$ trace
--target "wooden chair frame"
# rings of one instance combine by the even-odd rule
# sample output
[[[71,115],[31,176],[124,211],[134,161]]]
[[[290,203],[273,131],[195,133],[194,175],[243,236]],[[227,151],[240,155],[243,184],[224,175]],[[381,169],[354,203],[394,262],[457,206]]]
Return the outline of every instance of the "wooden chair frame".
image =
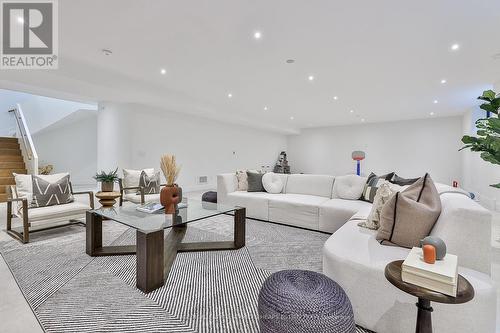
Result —
[[[31,224],[29,221],[29,215],[28,200],[25,198],[14,198],[10,184],[7,188],[7,219],[6,232],[12,237],[16,239],[25,244],[29,242],[29,237]],[[12,218],[16,216],[13,213],[13,203],[17,202],[22,202],[22,216],[23,224],[22,228],[12,228]],[[69,220],[69,222],[65,224],[43,228],[37,229],[30,232],[35,232],[57,228],[75,224],[85,225],[85,223],[81,221],[77,220]],[[70,182],[70,190],[72,195],[80,195],[87,194],[89,197],[89,201],[91,209],[94,209],[94,195],[92,191],[74,192]]]
[[[144,187],[139,186],[131,187],[124,187],[123,184],[123,179],[119,177],[118,181],[120,193],[121,194],[119,200],[119,206],[122,206],[124,201],[129,201],[125,199],[124,200],[125,191],[130,190],[138,190],[140,191],[141,201],[141,205],[145,204],[145,191]],[[160,184],[160,188],[166,186],[166,184]]]

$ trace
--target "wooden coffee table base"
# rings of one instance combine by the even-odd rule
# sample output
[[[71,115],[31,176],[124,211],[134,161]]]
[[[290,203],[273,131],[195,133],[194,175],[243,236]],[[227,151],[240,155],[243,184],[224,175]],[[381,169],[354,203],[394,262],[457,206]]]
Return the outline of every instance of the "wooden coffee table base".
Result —
[[[245,221],[246,215],[245,208],[238,208],[234,213],[234,241],[182,243],[187,228],[186,224],[172,227],[169,233],[164,237],[164,229],[149,233],[144,233],[139,230],[136,231],[137,240],[136,245],[118,246],[102,246],[102,216],[88,211],[86,217],[86,253],[91,256],[100,256],[127,255],[136,254],[136,274],[137,288],[146,293],[148,293],[164,285],[178,252],[205,251],[228,250],[238,249],[245,246]]]

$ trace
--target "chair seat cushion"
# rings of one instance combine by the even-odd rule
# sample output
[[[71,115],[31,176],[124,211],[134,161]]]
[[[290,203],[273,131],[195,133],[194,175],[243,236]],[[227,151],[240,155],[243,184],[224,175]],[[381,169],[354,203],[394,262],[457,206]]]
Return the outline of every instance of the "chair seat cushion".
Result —
[[[33,222],[45,220],[49,220],[55,219],[66,218],[70,219],[80,215],[83,217],[85,215],[86,211],[92,208],[86,203],[76,201],[71,203],[35,208],[30,208],[28,211],[29,222]],[[22,212],[18,214],[22,218]]]
[[[124,199],[134,203],[139,204],[141,203],[141,196],[140,194],[132,193],[127,193],[129,194],[124,194]],[[159,202],[160,198],[160,194],[159,193],[157,194],[148,194],[144,195],[144,197],[145,203],[153,201]]]

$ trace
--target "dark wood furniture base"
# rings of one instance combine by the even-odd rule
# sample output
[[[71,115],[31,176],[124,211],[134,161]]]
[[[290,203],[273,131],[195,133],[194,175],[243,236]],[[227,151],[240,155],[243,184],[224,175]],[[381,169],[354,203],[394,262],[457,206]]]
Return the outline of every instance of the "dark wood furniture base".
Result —
[[[385,277],[389,282],[399,289],[418,298],[416,305],[418,309],[417,314],[416,333],[432,333],[432,324],[431,313],[434,311],[431,305],[431,301],[449,304],[461,304],[470,301],[474,296],[474,290],[471,284],[463,276],[459,275],[458,278],[457,292],[456,297],[447,295],[412,284],[403,281],[401,275],[403,259],[389,263],[385,268]]]
[[[237,208],[234,214],[234,241],[210,242],[202,242],[182,243],[187,229],[187,224],[172,227],[169,233],[164,237],[164,229],[149,233],[144,233],[139,230],[136,231],[137,235],[136,245],[122,246],[102,246],[102,225],[103,217],[91,211],[87,211],[86,222],[86,253],[91,256],[101,256],[124,255],[136,254],[136,265],[137,271],[136,276],[137,284],[137,288],[146,293],[148,293],[164,285],[178,252],[232,250],[241,248],[245,246],[245,224],[246,212],[245,208]]]

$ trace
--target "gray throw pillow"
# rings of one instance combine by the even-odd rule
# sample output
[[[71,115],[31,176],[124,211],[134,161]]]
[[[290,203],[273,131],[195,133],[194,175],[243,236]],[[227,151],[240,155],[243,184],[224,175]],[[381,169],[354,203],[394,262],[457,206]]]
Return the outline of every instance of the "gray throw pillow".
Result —
[[[142,171],[140,177],[139,182],[139,186],[144,188],[144,193],[147,194],[156,194],[160,193],[160,172],[158,172],[151,176],[148,176],[145,171]],[[137,191],[137,194],[140,194],[140,191]]]
[[[414,178],[406,179],[401,177],[394,173],[391,179],[388,179],[391,183],[396,184],[401,186],[410,185],[414,183],[421,178]]]
[[[51,183],[37,176],[33,175],[32,177],[33,193],[33,198],[30,207],[34,208],[50,206],[54,205],[65,204],[73,201],[73,197],[71,191],[69,179],[70,179],[69,175],[63,177],[55,182]]]
[[[441,202],[439,194],[430,176],[427,174],[401,192],[398,192],[394,195],[383,205],[380,216],[380,226],[376,237],[383,245],[395,245],[410,248],[419,246],[420,240],[429,235],[441,212]]]
[[[262,179],[263,175],[262,173],[254,172],[247,171],[247,175],[248,187],[247,192],[264,192],[265,190],[263,186]]]
[[[363,193],[360,199],[361,200],[373,203],[378,188],[377,185],[380,179],[381,180],[391,180],[395,173],[393,172],[384,175],[378,176],[372,172],[368,177],[364,188]]]

